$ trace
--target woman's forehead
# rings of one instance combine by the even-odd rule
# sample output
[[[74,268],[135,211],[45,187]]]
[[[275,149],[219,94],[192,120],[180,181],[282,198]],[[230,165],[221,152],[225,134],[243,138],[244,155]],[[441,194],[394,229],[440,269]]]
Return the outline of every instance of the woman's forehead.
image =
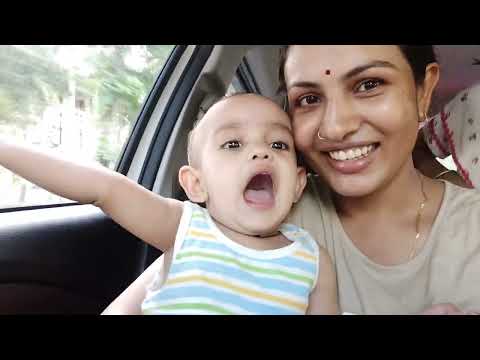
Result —
[[[376,61],[390,62],[400,67],[407,65],[398,46],[394,45],[294,45],[290,47],[285,65],[285,75],[288,85],[294,82],[308,81],[313,79],[326,77],[335,78],[340,77],[355,68]]]

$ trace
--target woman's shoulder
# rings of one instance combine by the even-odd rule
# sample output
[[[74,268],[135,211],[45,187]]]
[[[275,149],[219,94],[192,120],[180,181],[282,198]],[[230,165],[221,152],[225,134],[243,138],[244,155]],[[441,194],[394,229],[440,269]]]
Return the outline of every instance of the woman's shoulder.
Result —
[[[464,266],[468,263],[472,263],[476,269],[479,263],[478,256],[479,252],[480,230],[480,194],[479,190],[463,188],[453,184],[446,182],[446,190],[444,196],[444,201],[441,208],[432,231],[433,245],[432,252],[439,263],[446,261],[455,262]]]
[[[456,206],[461,205],[466,208],[471,207],[480,207],[480,190],[461,187],[452,183],[445,182],[449,193],[449,197],[448,195],[450,206],[454,205]]]
[[[477,189],[464,188],[451,183],[445,182],[446,186],[445,201],[445,211],[444,215],[446,219],[462,219],[466,221],[467,217],[472,217],[472,215],[477,215],[476,222],[480,223],[480,191]]]
[[[325,184],[324,186],[316,175],[308,175],[307,179],[307,183],[303,194],[299,201],[295,204],[294,204],[290,213],[289,218],[307,217],[316,216],[321,212],[328,211],[330,200],[328,188]]]
[[[307,184],[304,193],[298,203],[294,204],[290,213],[285,221],[304,229],[311,234],[314,239],[321,245],[325,245],[326,240],[332,232],[331,230],[332,224],[332,218],[336,213],[331,201],[328,187],[322,184],[317,176],[308,175]]]

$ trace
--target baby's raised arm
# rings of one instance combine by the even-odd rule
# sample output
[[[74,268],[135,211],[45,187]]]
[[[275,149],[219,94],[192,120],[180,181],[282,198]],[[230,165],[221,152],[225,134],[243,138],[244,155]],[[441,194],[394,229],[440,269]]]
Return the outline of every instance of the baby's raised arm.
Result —
[[[0,140],[0,165],[43,188],[60,196],[85,204],[92,204],[99,207],[116,222],[137,237],[163,251],[173,246],[175,236],[182,212],[182,203],[176,200],[164,198],[146,189],[123,175],[99,166],[78,164],[67,160],[56,155],[5,142]]]

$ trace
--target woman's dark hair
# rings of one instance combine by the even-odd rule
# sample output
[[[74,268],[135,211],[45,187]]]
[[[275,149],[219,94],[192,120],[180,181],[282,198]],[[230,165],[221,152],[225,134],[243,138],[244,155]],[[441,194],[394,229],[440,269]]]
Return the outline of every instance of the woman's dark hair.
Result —
[[[416,85],[420,85],[424,81],[425,77],[425,73],[427,65],[431,63],[437,62],[437,60],[434,48],[432,45],[398,45],[401,51],[412,69]]]
[[[397,45],[411,67],[414,77],[415,83],[418,85],[424,81],[426,68],[428,64],[432,63],[437,61],[433,45]],[[289,46],[287,45],[280,46],[279,78],[279,91],[285,92],[286,88],[284,72],[284,68],[288,53]]]

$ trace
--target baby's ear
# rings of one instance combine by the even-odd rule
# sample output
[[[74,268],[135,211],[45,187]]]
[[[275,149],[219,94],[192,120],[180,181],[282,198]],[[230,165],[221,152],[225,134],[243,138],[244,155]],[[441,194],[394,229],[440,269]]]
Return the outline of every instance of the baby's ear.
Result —
[[[295,195],[294,203],[298,202],[298,201],[301,197],[303,193],[303,191],[306,185],[307,180],[306,169],[303,167],[297,167],[297,184],[296,188]]]
[[[201,179],[201,175],[199,171],[194,168],[190,166],[182,166],[179,171],[179,182],[189,199],[193,202],[198,203],[203,203],[207,201],[208,195],[202,184]]]

